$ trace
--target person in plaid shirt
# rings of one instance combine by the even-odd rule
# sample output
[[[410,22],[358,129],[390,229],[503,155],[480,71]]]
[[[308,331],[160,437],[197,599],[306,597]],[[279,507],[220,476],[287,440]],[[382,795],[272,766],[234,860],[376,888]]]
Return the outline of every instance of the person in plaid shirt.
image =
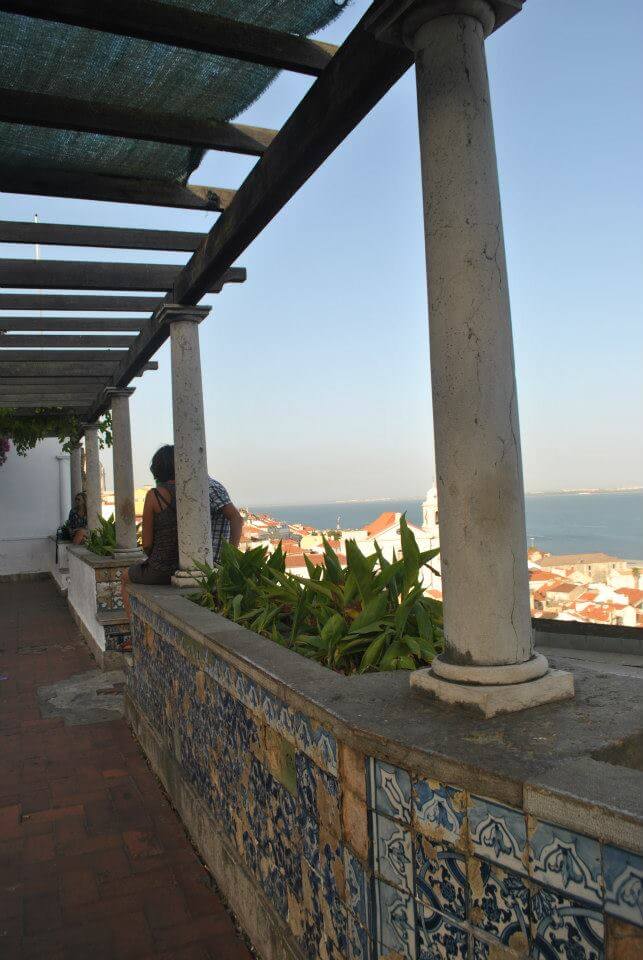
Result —
[[[220,558],[222,540],[227,540],[238,548],[242,532],[243,520],[240,513],[233,503],[225,487],[218,481],[209,477],[209,492],[212,535],[213,562],[217,563]]]

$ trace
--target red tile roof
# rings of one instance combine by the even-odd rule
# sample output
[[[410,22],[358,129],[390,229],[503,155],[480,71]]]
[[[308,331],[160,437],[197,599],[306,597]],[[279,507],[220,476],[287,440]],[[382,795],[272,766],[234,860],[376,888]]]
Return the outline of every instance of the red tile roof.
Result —
[[[377,535],[395,524],[398,520],[398,515],[394,512],[383,512],[381,515],[369,524],[364,527],[369,537]]]

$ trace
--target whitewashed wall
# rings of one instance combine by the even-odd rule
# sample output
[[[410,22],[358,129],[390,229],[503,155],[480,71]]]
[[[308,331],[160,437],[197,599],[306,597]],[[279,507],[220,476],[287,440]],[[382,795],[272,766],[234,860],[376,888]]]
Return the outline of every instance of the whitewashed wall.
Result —
[[[41,441],[26,457],[18,457],[13,447],[8,454],[6,463],[0,467],[0,576],[47,572],[51,565],[49,536],[53,534],[61,523],[61,510],[66,504],[61,504],[60,487],[60,468],[57,456],[61,456],[61,447],[57,440],[52,438]]]

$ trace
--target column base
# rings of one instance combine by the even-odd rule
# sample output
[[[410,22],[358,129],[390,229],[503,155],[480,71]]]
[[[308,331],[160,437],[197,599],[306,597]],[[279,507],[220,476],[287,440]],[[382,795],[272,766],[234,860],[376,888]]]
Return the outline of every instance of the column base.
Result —
[[[183,570],[179,569],[172,576],[171,581],[172,585],[179,588],[194,587],[198,585],[198,580],[201,576],[201,573],[197,570]]]
[[[144,552],[139,548],[116,548],[114,552],[114,559],[128,565],[137,563],[145,560],[146,556]]]
[[[484,717],[489,718],[504,713],[516,712],[543,704],[568,699],[574,697],[574,685],[572,673],[550,669],[543,675],[535,679],[524,682],[489,685],[460,683],[442,679],[433,673],[432,667],[413,672],[410,677],[410,686],[429,693],[437,700],[448,704],[471,707],[481,712]]]

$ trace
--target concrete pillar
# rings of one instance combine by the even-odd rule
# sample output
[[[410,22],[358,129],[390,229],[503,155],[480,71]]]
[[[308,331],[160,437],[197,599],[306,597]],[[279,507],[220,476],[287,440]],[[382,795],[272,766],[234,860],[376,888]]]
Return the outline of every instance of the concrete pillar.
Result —
[[[144,555],[137,543],[135,512],[131,433],[129,406],[129,397],[134,393],[134,388],[118,389],[109,387],[106,391],[110,398],[112,417],[113,469],[114,481],[116,542],[115,558],[128,563],[133,563],[142,559]]]
[[[70,462],[71,503],[75,503],[75,498],[83,489],[82,464],[82,449],[80,444],[71,447]]]
[[[209,308],[183,306],[170,304],[162,307],[157,316],[158,323],[170,323],[172,378],[173,421],[175,458],[176,499],[179,555],[179,567],[172,582],[178,587],[194,583],[194,560],[212,564],[212,544],[209,499],[209,492],[198,324],[209,312]]]
[[[529,600],[523,484],[511,321],[495,148],[484,42],[496,22],[492,5],[479,0],[430,0],[415,9],[404,24],[405,38],[415,53],[424,207],[436,468],[439,505],[442,585],[444,601],[445,652],[428,670],[415,673],[411,682],[448,701],[476,705],[488,715],[573,695],[571,677],[549,671],[546,658],[534,655]]]
[[[69,453],[57,456],[59,471],[59,503],[60,525],[62,525],[67,521],[71,507],[70,457]]]
[[[86,482],[86,492],[88,529],[91,531],[99,527],[99,518],[102,514],[101,495],[100,465],[98,433],[100,428],[98,423],[83,425],[85,440]]]

